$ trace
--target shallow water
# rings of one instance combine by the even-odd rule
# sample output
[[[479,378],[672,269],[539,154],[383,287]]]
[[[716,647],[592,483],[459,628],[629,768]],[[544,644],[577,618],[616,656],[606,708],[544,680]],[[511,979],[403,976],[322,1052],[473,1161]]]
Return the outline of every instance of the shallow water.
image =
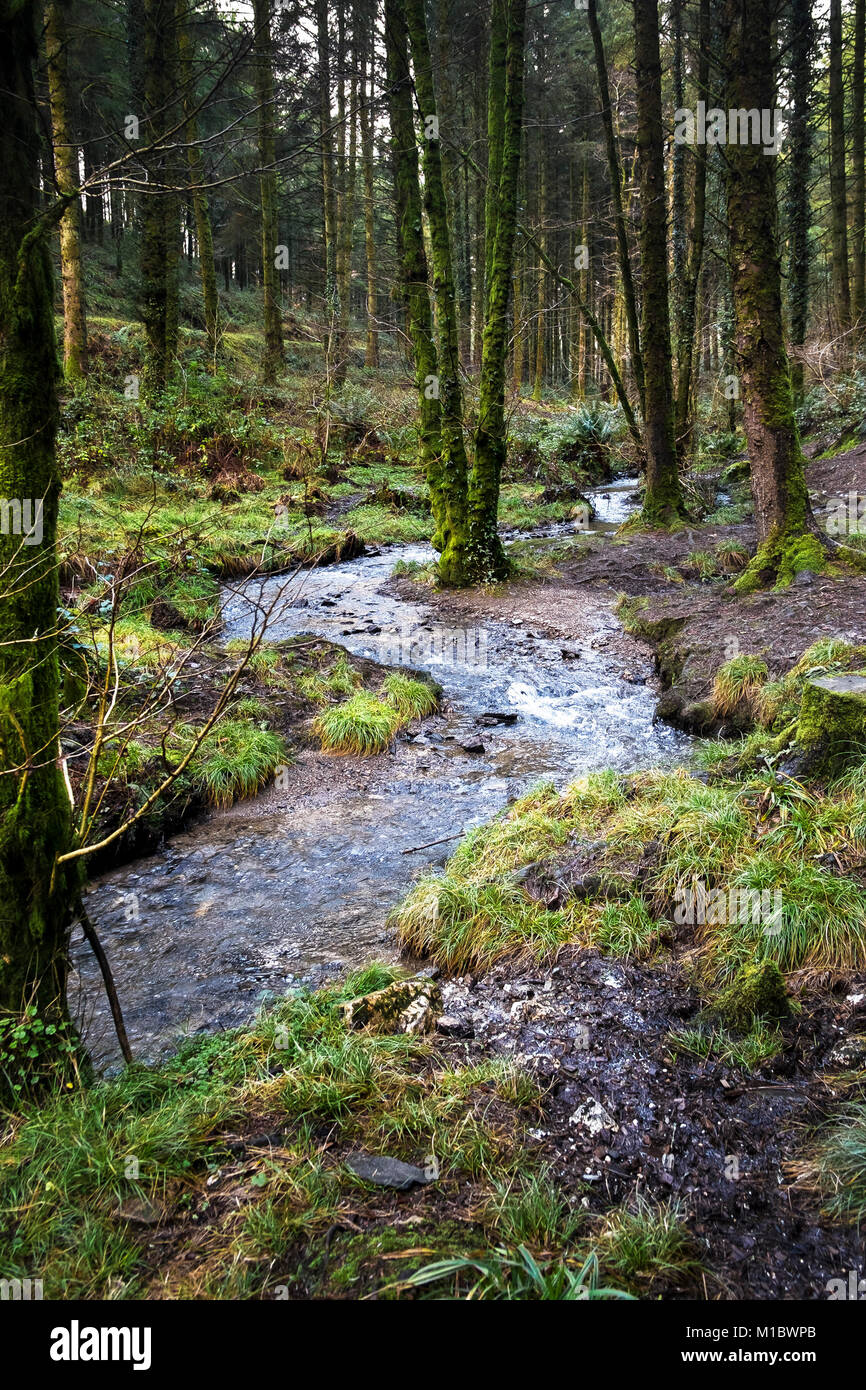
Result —
[[[620,680],[606,654],[592,645],[551,640],[536,634],[526,624],[488,621],[471,628],[445,628],[425,606],[380,591],[399,560],[424,562],[433,556],[428,545],[399,546],[290,579],[276,576],[224,594],[225,640],[263,629],[269,641],[311,632],[385,663],[429,670],[445,690],[444,716],[407,744],[399,740],[386,773],[348,787],[339,800],[311,797],[302,811],[281,805],[278,794],[195,825],[153,856],[105,875],[93,885],[87,900],[109,953],[135,1056],[151,1059],[175,1045],[179,1032],[230,1026],[247,1020],[261,999],[372,959],[395,958],[394,941],[384,921],[419,872],[443,861],[456,841],[405,854],[480,823],[541,779],[562,785],[583,772],[602,767],[629,769],[684,757],[687,737],[653,721],[655,697],[645,683]],[[116,1049],[94,961],[80,941],[74,945],[82,1017],[94,1055],[104,1064],[116,1060]],[[612,529],[629,513],[635,480],[627,480],[593,497],[599,517],[590,530]],[[592,642],[619,630],[613,616],[600,620]]]

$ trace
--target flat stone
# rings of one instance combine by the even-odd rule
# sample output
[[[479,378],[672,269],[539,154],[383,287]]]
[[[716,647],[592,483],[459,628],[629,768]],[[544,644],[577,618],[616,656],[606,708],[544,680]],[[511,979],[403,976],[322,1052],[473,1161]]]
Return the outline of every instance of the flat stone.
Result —
[[[418,1185],[425,1185],[433,1180],[424,1170],[414,1165],[386,1156],[380,1156],[357,1152],[348,1156],[346,1164],[356,1176],[375,1185],[404,1191]]]

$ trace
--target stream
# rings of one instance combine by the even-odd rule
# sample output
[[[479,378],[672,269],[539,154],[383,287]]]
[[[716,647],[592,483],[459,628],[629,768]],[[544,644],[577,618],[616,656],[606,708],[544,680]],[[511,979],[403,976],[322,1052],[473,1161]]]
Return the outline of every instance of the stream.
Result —
[[[262,1001],[374,959],[396,960],[396,945],[384,921],[418,874],[444,862],[462,832],[488,818],[542,779],[563,785],[593,768],[631,769],[684,759],[691,740],[652,718],[656,700],[643,675],[627,682],[600,646],[620,629],[612,614],[602,616],[590,642],[546,638],[518,618],[459,628],[440,624],[431,605],[381,592],[398,561],[424,563],[433,557],[429,545],[392,546],[341,564],[247,583],[223,594],[224,640],[263,631],[270,642],[310,633],[385,664],[427,670],[445,690],[442,716],[424,721],[423,732],[397,741],[393,752],[370,762],[370,774],[352,774],[334,791],[312,765],[309,790],[301,799],[274,788],[226,813],[215,813],[172,839],[158,853],[94,879],[87,900],[112,965],[133,1052],[149,1061],[175,1048],[179,1034],[235,1026],[248,1020]],[[119,1058],[101,982],[92,954],[75,933],[70,994],[97,1065],[112,1067]],[[591,532],[611,531],[631,512],[636,479],[626,479],[591,494],[596,513]],[[553,539],[574,529],[561,524],[546,531]]]

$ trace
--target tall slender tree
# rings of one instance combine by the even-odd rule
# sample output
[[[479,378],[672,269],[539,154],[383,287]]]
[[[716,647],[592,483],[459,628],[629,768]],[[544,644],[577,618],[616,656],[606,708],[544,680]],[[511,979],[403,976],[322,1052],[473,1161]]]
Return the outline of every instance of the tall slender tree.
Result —
[[[510,299],[513,274],[524,100],[526,0],[493,0],[491,12],[490,61],[488,92],[488,140],[491,168],[498,173],[493,195],[488,201],[485,262],[488,268],[486,288],[486,315],[483,335],[478,425],[469,488],[469,543],[467,561],[468,575],[477,582],[502,578],[509,568],[497,527],[500,482],[506,454],[505,387],[507,361]]]
[[[758,547],[756,556],[736,584],[744,589],[791,578],[797,568],[821,568],[821,551],[804,476],[782,320],[781,277],[776,204],[775,156],[766,154],[759,143],[731,143],[726,150],[726,185],[732,285],[736,326],[735,358],[743,399]],[[729,110],[772,109],[774,96],[774,52],[771,8],[748,0],[724,0],[724,47],[725,105]]]
[[[684,513],[677,464],[668,288],[667,219],[661,93],[661,72],[657,0],[634,0],[634,26],[637,97],[637,141],[640,175],[640,235],[642,278],[642,316],[641,331],[645,385],[644,432],[646,452],[646,489],[642,516],[651,525],[668,525]]]
[[[68,57],[69,38],[67,20],[69,0],[48,0],[45,11],[45,44],[56,185],[58,192],[69,199],[60,222],[60,247],[64,318],[64,366],[67,379],[79,384],[87,374],[87,339],[86,308],[80,242],[81,199],[72,195],[79,185],[78,146],[74,139],[71,120]]]
[[[258,108],[258,139],[260,167],[261,229],[261,250],[264,332],[264,350],[261,367],[263,381],[270,384],[276,380],[284,364],[284,350],[278,273],[276,266],[277,246],[279,238],[278,227],[273,49],[271,31],[270,0],[253,0],[255,34],[254,57],[256,101]]]
[[[32,1004],[45,1022],[65,1015],[68,934],[77,881],[74,871],[55,868],[55,858],[67,848],[71,831],[70,808],[59,763],[58,578],[56,540],[60,479],[55,453],[59,376],[54,333],[52,276],[47,234],[51,224],[47,212],[40,212],[39,171],[40,139],[34,83],[39,7],[31,0],[0,0],[3,41],[0,53],[0,317],[0,502],[4,515],[0,533],[0,957],[0,1013],[16,1015]],[[53,206],[52,218],[58,221],[66,203],[62,197]]]
[[[830,54],[829,59],[830,188],[834,303],[836,328],[842,334],[849,328],[851,320],[851,307],[848,250],[848,218],[846,169],[845,106],[843,68],[843,40],[841,0],[830,0],[829,23]]]

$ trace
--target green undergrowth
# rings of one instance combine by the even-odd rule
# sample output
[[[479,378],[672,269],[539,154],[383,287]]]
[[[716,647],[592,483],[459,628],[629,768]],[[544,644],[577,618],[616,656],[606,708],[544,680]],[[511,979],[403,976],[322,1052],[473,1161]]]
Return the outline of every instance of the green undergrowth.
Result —
[[[405,947],[456,973],[485,969],[509,954],[550,960],[565,943],[592,945],[610,953],[641,958],[656,953],[676,930],[687,928],[697,947],[706,981],[726,982],[750,962],[774,962],[783,971],[856,967],[866,946],[866,892],[855,877],[839,872],[838,865],[858,861],[866,848],[866,777],[808,790],[765,773],[708,785],[684,769],[643,772],[624,779],[613,773],[591,774],[560,793],[542,786],[488,824],[471,831],[440,873],[424,876],[391,916]],[[590,893],[560,894],[554,909],[530,890],[533,873],[553,881],[574,859],[583,860],[595,881]],[[693,904],[700,883],[708,910],[700,913]]]
[[[437,709],[439,696],[436,688],[424,681],[412,678],[398,672],[387,676],[378,694],[368,690],[357,691],[350,699],[323,712],[315,719],[314,730],[325,751],[346,754],[370,755],[384,751],[398,732],[416,718],[422,718]]]
[[[62,1091],[7,1118],[0,1140],[0,1278],[41,1278],[46,1298],[120,1300],[147,1298],[273,1299],[322,1297],[465,1298],[482,1263],[499,1271],[475,1296],[489,1298],[569,1298],[579,1288],[651,1294],[661,1282],[689,1275],[693,1258],[687,1235],[674,1209],[642,1203],[588,1219],[576,1194],[561,1187],[545,1166],[529,1133],[543,1100],[534,1082],[506,1059],[464,1064],[423,1037],[347,1031],[338,1005],[395,979],[394,970],[373,965],[336,987],[277,1000],[249,1027],[185,1041],[176,1055],[153,1068],[136,1063],[114,1078]],[[405,1222],[405,1203],[356,1177],[344,1160],[358,1149],[435,1167],[438,1177],[412,1197],[412,1224]],[[431,1263],[458,1262],[430,1276]]]

